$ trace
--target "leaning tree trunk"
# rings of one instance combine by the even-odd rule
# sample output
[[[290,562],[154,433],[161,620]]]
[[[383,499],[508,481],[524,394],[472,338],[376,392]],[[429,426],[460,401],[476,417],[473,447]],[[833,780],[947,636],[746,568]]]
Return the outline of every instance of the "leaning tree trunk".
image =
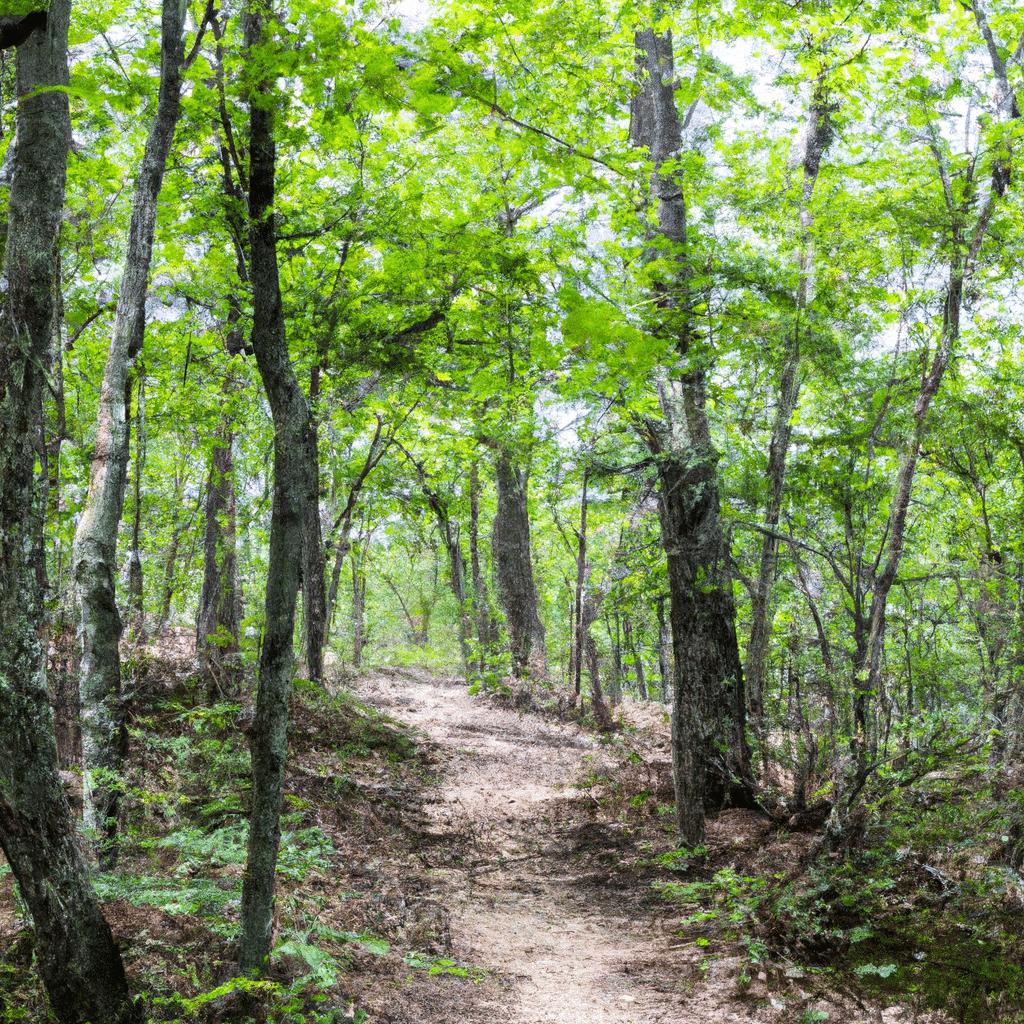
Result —
[[[800,373],[802,321],[812,294],[812,255],[810,230],[813,220],[810,206],[823,157],[832,135],[830,108],[825,100],[823,83],[817,83],[808,109],[801,160],[803,172],[800,218],[801,226],[800,248],[798,253],[799,275],[795,299],[794,326],[788,335],[774,422],[770,442],[767,472],[768,484],[762,550],[758,574],[751,596],[751,624],[745,664],[751,724],[758,743],[763,743],[764,723],[764,679],[771,629],[771,588],[775,577],[779,543],[777,537],[792,419],[797,405],[801,384]]]
[[[58,287],[59,234],[65,195],[65,170],[69,137],[67,42],[70,0],[51,0],[44,25],[19,46],[17,56],[17,136],[14,177],[10,194],[3,305],[0,309],[0,637],[0,843],[34,923],[36,964],[56,1019],[63,1024],[99,1022],[126,1024],[142,1018],[131,1001],[119,952],[96,899],[58,772],[58,759],[45,672],[45,594],[38,589],[35,568],[44,547],[45,490],[35,471],[42,426],[40,421],[54,341],[55,309]]]
[[[163,0],[161,78],[157,111],[148,137],[133,200],[127,252],[97,415],[97,434],[88,497],[75,537],[74,574],[81,616],[79,631],[82,653],[80,672],[87,821],[91,819],[99,835],[98,855],[101,867],[110,870],[116,863],[118,855],[117,824],[121,791],[120,772],[127,744],[121,690],[121,667],[118,647],[122,629],[115,593],[117,533],[122,513],[129,448],[129,407],[134,363],[142,349],[145,327],[145,305],[159,195],[179,113],[185,0]]]
[[[239,690],[240,676],[238,660],[241,604],[238,590],[236,544],[236,506],[234,481],[233,432],[229,428],[214,447],[206,490],[204,544],[204,574],[197,618],[196,648],[199,671],[211,696],[234,694]]]
[[[280,815],[288,741],[289,706],[294,670],[293,635],[309,504],[317,502],[317,452],[310,410],[289,358],[277,260],[274,208],[276,155],[272,80],[264,77],[254,89],[250,103],[250,256],[254,303],[251,341],[274,421],[274,482],[265,605],[265,633],[260,659],[255,715],[249,736],[253,774],[252,807],[241,903],[240,969],[248,976],[266,971],[271,946],[276,864],[280,840]],[[259,51],[271,45],[265,21],[273,15],[270,0],[258,0],[242,14],[247,58],[253,69],[262,66]]]
[[[662,170],[682,149],[682,127],[674,97],[674,62],[671,32],[659,36],[651,28],[635,36],[638,63],[648,75],[633,107],[633,142],[648,146],[654,167],[650,188],[657,205],[657,234],[672,246],[655,289],[659,313],[656,331],[673,340],[685,368],[673,393],[674,382],[665,380],[660,388],[663,420],[649,423],[644,435],[657,463],[660,484],[659,505],[662,538],[667,560],[674,659],[672,737],[677,823],[681,843],[693,846],[703,841],[705,810],[724,804],[754,805],[755,795],[745,735],[745,703],[726,546],[721,528],[717,460],[705,407],[705,369],[696,325],[683,184],[676,170]]]
[[[535,665],[542,674],[545,670],[545,629],[539,617],[531,554],[530,531],[527,491],[528,474],[514,465],[506,453],[500,453],[496,461],[497,508],[493,526],[492,545],[499,596],[508,623],[513,675],[518,678],[527,673],[529,665]]]

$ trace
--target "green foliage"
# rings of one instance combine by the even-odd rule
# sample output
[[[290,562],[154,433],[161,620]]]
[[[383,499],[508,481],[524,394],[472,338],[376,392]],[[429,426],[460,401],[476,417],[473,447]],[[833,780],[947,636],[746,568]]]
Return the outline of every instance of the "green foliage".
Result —
[[[409,966],[418,969],[427,969],[428,975],[449,975],[471,979],[475,983],[480,983],[487,977],[488,971],[468,965],[458,961],[413,951],[403,956],[403,962]]]

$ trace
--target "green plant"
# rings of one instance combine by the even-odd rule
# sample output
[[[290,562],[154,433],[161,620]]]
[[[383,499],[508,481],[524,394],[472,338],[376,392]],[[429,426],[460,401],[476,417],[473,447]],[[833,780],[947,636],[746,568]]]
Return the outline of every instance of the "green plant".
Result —
[[[828,1013],[819,1009],[811,1008],[806,1008],[802,1013],[800,1019],[800,1024],[819,1024],[824,1021],[828,1020]]]
[[[429,975],[445,974],[469,978],[475,983],[481,983],[486,977],[488,972],[484,969],[470,966],[457,961],[415,951],[411,951],[403,957],[403,963],[417,969],[427,968]]]

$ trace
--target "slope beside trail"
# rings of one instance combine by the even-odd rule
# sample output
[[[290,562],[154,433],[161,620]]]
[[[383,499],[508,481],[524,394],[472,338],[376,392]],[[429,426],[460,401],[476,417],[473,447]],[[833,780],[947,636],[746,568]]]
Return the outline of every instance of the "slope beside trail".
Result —
[[[736,1001],[735,964],[705,956],[708,951],[676,934],[679,924],[643,880],[619,869],[628,848],[643,842],[636,828],[603,814],[587,782],[613,759],[592,735],[572,724],[553,721],[467,694],[464,683],[410,674],[406,676],[364,676],[358,684],[362,700],[425,733],[438,748],[445,778],[426,803],[417,856],[431,878],[431,896],[446,908],[453,951],[462,961],[512,979],[511,996],[499,1018],[513,1024],[691,1024],[737,1020],[776,1021],[782,1017],[767,999]],[[664,826],[654,821],[653,831],[664,833]]]

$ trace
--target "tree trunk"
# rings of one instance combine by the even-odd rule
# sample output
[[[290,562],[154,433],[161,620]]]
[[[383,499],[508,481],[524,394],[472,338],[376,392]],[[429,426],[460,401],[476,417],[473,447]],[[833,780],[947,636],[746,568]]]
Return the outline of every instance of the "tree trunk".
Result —
[[[17,137],[6,246],[4,302],[0,320],[0,636],[0,816],[0,843],[35,925],[37,968],[59,1024],[82,1024],[99,1021],[128,1024],[142,1018],[131,1001],[120,956],[91,885],[61,781],[44,663],[45,594],[38,590],[35,566],[44,544],[45,489],[34,473],[42,427],[39,417],[53,345],[60,227],[65,195],[65,171],[69,138],[67,42],[70,0],[50,0],[46,28],[35,31],[17,50]]]
[[[486,673],[488,656],[492,641],[490,596],[485,577],[482,570],[479,547],[480,487],[478,463],[474,460],[470,468],[470,535],[469,539],[471,571],[473,588],[479,658],[479,670],[481,674]]]
[[[492,546],[499,596],[508,624],[513,674],[517,679],[528,673],[532,666],[542,675],[546,670],[545,629],[539,617],[531,554],[530,531],[527,491],[528,473],[513,465],[507,454],[501,452],[496,461],[497,508],[493,527]]]
[[[329,634],[339,591],[341,572],[345,556],[349,553],[353,516],[362,490],[369,475],[379,463],[393,442],[393,435],[382,439],[384,420],[378,415],[376,430],[360,473],[350,489],[346,504],[334,523],[331,532],[331,540],[327,547],[326,555],[329,559],[333,550],[334,558],[330,585],[326,599],[324,637],[325,644]]]
[[[367,582],[365,568],[362,557],[362,552],[355,548],[351,560],[352,582],[352,616],[353,638],[353,668],[360,668],[363,649],[365,645],[365,599]]]
[[[135,636],[139,638],[143,629],[144,603],[144,581],[140,545],[140,538],[142,511],[142,494],[141,483],[145,460],[146,434],[145,411],[145,369],[140,359],[138,377],[138,398],[136,412],[136,452],[133,467],[133,500],[132,537],[129,555],[129,609],[135,621],[132,627]]]
[[[627,651],[633,661],[637,683],[637,691],[639,699],[647,701],[649,697],[643,661],[638,649],[634,641],[633,629],[631,619],[628,614],[623,614],[623,636]]]
[[[574,627],[573,661],[574,677],[574,691],[576,698],[581,696],[581,675],[584,646],[584,616],[583,593],[586,576],[587,554],[587,529],[588,497],[587,492],[589,473],[589,468],[585,468],[582,481],[580,507],[580,526],[577,532],[577,552],[574,603],[575,616]]]
[[[238,663],[241,604],[237,579],[236,536],[236,506],[233,467],[233,433],[229,428],[213,451],[205,496],[204,575],[197,618],[196,647],[199,671],[211,696],[237,693],[240,683],[240,667]]]
[[[97,415],[97,434],[88,495],[75,537],[74,574],[81,617],[79,631],[82,652],[80,672],[87,821],[92,820],[100,838],[97,851],[101,867],[109,871],[116,863],[118,855],[117,828],[121,789],[119,777],[127,743],[121,689],[119,645],[122,626],[116,603],[116,553],[118,528],[122,513],[129,451],[130,392],[135,362],[142,348],[145,328],[145,306],[159,195],[179,113],[185,0],[163,0],[161,78],[157,112],[147,141],[133,199],[128,246]]]
[[[673,765],[676,793],[676,819],[681,843],[692,847],[704,841],[704,811],[727,803],[750,807],[756,803],[745,733],[745,701],[726,548],[719,519],[718,455],[712,440],[705,407],[706,354],[698,350],[690,258],[687,248],[687,208],[677,171],[662,173],[662,167],[682,150],[682,127],[674,99],[674,60],[671,33],[657,35],[651,28],[635,36],[638,60],[648,75],[634,105],[633,142],[649,147],[654,168],[650,190],[657,203],[658,234],[672,246],[655,289],[660,317],[656,330],[674,340],[681,363],[677,394],[670,379],[660,385],[663,420],[649,423],[643,435],[657,461],[660,487],[659,506],[662,540],[667,559],[674,658],[672,732]]]
[[[240,969],[248,976],[265,972],[271,947],[276,865],[280,840],[280,816],[288,741],[289,706],[294,670],[293,641],[300,569],[303,563],[309,504],[317,502],[318,481],[316,445],[310,410],[289,358],[277,260],[274,208],[276,155],[272,80],[266,77],[257,84],[250,99],[250,145],[249,238],[254,305],[251,341],[274,421],[274,482],[266,589],[264,638],[261,652],[254,721],[249,736],[253,775],[252,807],[241,903]],[[247,58],[253,69],[261,66],[260,50],[272,44],[264,21],[273,16],[270,0],[259,0],[242,14]]]
[[[809,208],[820,169],[821,161],[831,137],[830,109],[825,99],[822,83],[817,83],[807,115],[801,159],[803,174],[800,217],[801,237],[798,256],[799,272],[795,302],[793,331],[788,335],[774,423],[771,436],[767,471],[768,487],[759,571],[751,596],[751,623],[745,666],[751,724],[758,743],[762,741],[764,729],[764,703],[763,696],[765,669],[771,631],[771,588],[775,577],[779,543],[776,534],[779,522],[792,418],[796,409],[801,384],[800,375],[802,318],[811,299],[812,283],[812,257],[810,231],[814,219]]]
[[[601,596],[591,596],[585,600],[582,617],[582,647],[586,660],[591,692],[591,698],[594,716],[601,731],[610,731],[613,726],[611,715],[605,699],[600,680],[598,648],[589,628],[599,615],[602,600]]]
[[[659,625],[658,648],[658,664],[661,681],[661,702],[668,702],[671,689],[671,636],[670,627],[665,614],[665,607],[666,599],[665,595],[659,595],[657,602],[657,616]]]
[[[310,680],[319,681],[323,678],[323,653],[327,632],[327,602],[324,555],[319,499],[316,493],[307,506],[304,525],[302,586],[303,600],[303,619],[306,644],[306,672]],[[314,467],[317,474],[317,490],[319,489],[318,448],[317,435],[314,427],[311,446],[316,455]]]
[[[162,634],[170,617],[171,605],[176,586],[175,572],[181,538],[190,529],[198,508],[198,502],[187,519],[182,516],[176,520],[164,560],[161,596],[161,607],[156,630],[157,635]],[[180,500],[183,496],[183,486],[178,495],[180,508]]]

